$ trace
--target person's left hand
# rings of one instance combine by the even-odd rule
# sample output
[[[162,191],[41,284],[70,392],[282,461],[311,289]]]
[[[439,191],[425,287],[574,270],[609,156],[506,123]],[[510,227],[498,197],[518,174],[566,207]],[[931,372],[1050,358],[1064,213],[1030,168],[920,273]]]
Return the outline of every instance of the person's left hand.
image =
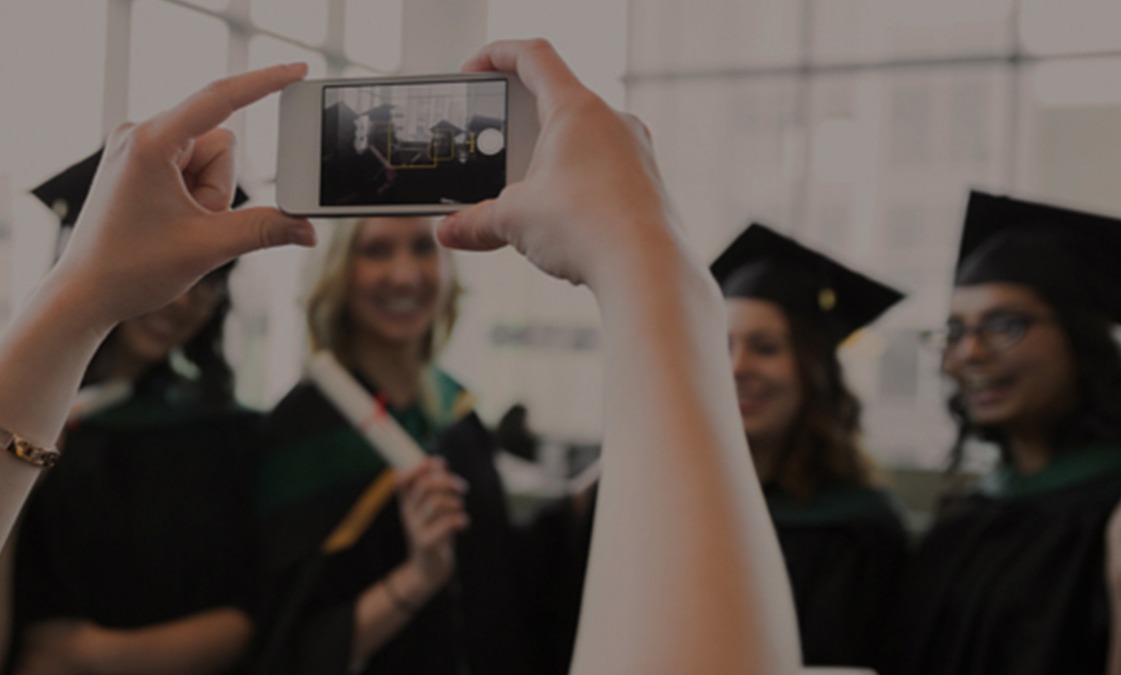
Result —
[[[286,244],[313,245],[315,235],[308,220],[286,216],[274,208],[259,207],[231,212],[229,208],[234,190],[234,136],[217,126],[237,110],[304,77],[307,66],[298,64],[261,69],[213,82],[175,106],[141,123],[121,125],[108,139],[103,158],[67,248],[51,276],[63,286],[68,304],[95,326],[106,328],[117,322],[159,308],[181,294],[205,273],[240,255],[257,249]]]
[[[24,637],[23,652],[15,671],[15,675],[88,675],[97,672],[93,664],[96,654],[106,641],[106,633],[96,625],[87,621],[67,619],[57,619],[38,623],[29,628]]]

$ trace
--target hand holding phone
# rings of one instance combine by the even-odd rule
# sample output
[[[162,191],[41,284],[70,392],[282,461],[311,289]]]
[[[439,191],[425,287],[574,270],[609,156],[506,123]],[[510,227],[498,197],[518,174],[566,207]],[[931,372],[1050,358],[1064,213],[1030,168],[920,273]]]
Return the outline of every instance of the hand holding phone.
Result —
[[[404,77],[302,81],[285,89],[281,96],[277,191],[278,204],[286,213],[320,217],[398,215],[447,213],[497,196],[508,183],[522,178],[529,163],[538,128],[533,98],[515,76],[498,73]]]
[[[501,197],[458,212],[437,227],[439,242],[451,248],[487,250],[510,244],[543,271],[576,284],[588,283],[595,291],[598,277],[633,278],[630,265],[655,252],[672,253],[683,240],[679,219],[655,163],[650,132],[634,115],[614,110],[579,81],[546,40],[494,42],[463,66],[467,71],[515,71],[536,99],[541,127],[540,136],[524,180],[511,184]]]

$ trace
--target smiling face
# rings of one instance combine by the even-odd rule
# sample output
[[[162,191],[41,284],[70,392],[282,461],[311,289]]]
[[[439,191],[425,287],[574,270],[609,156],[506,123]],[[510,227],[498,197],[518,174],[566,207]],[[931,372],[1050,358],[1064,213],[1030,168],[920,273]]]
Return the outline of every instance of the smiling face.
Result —
[[[988,283],[954,289],[948,326],[951,333],[963,327],[992,326],[995,330],[989,339],[967,330],[959,340],[947,347],[943,359],[943,370],[954,379],[970,420],[978,426],[1005,429],[1049,427],[1077,406],[1077,370],[1070,344],[1052,308],[1027,286],[1011,283]],[[1018,339],[999,339],[1017,324],[1023,328]]]
[[[425,218],[371,218],[361,222],[351,248],[351,265],[348,280],[346,309],[359,342],[369,341],[381,344],[399,346],[421,344],[436,319],[449,285],[447,266],[435,242],[430,221]]]
[[[775,445],[784,443],[802,406],[804,395],[788,321],[780,306],[768,301],[746,298],[726,298],[729,333],[729,344],[741,419],[750,443]]]
[[[167,359],[173,350],[186,344],[209,322],[226,293],[226,281],[221,278],[204,278],[188,291],[167,305],[155,311],[122,322],[115,331],[114,344],[114,360],[121,371],[137,374]]]

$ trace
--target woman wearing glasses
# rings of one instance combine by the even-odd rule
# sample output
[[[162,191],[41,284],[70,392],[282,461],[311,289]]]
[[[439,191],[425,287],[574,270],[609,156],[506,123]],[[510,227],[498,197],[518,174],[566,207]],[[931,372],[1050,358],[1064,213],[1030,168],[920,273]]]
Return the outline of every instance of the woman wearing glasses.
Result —
[[[1103,553],[1106,523],[1121,494],[1121,357],[1111,335],[1112,326],[1121,321],[1121,296],[1117,295],[1116,257],[1121,248],[1121,221],[977,193],[970,199],[949,319],[943,335],[943,369],[957,386],[949,405],[960,431],[950,459],[953,468],[960,466],[970,441],[987,441],[1000,449],[1000,465],[976,490],[947,502],[920,548],[903,593],[886,673],[1104,673],[1110,622]]]
[[[164,307],[120,323],[100,346],[85,373],[78,400],[88,404],[73,408],[60,447],[63,456],[40,480],[26,506],[15,555],[14,628],[9,672],[24,674],[113,672],[117,673],[230,672],[249,643],[251,626],[245,606],[252,549],[249,543],[252,434],[259,418],[234,403],[232,373],[222,353],[222,331],[229,308],[227,281],[232,262],[208,274]],[[48,202],[82,203],[98,161],[75,166],[44,187]]]

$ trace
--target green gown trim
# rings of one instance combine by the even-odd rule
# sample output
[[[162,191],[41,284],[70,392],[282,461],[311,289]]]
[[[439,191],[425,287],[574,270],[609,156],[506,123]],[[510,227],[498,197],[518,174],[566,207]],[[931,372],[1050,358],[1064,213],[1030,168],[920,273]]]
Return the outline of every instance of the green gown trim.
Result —
[[[1098,477],[1121,473],[1121,448],[1111,445],[1107,446],[1099,445],[1056,457],[1040,471],[1027,475],[1022,474],[1010,465],[1000,468],[984,479],[981,484],[981,493],[994,498],[1011,500],[1037,496],[1081,484]]]
[[[170,380],[162,378],[158,381],[144,383],[126,399],[94,414],[78,423],[91,424],[123,432],[136,431],[186,422],[203,415],[231,412],[245,412],[249,410],[232,403],[228,408],[217,410],[209,409],[201,403],[200,397],[190,381],[179,379]]]
[[[332,486],[356,480],[366,481],[382,472],[387,465],[380,455],[372,451],[364,438],[355,432],[351,426],[340,421],[338,425],[319,433],[309,435],[282,446],[271,449],[261,470],[257,504],[259,514],[266,514],[283,505]],[[425,372],[427,390],[435,393],[404,408],[387,407],[393,418],[426,450],[442,430],[460,418],[464,399],[470,395],[456,380],[434,366]]]
[[[765,496],[769,510],[776,524],[812,525],[899,514],[900,509],[888,493],[873,487],[854,485],[843,485],[829,488],[807,498],[799,498],[775,486],[766,487]]]

